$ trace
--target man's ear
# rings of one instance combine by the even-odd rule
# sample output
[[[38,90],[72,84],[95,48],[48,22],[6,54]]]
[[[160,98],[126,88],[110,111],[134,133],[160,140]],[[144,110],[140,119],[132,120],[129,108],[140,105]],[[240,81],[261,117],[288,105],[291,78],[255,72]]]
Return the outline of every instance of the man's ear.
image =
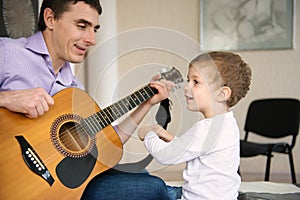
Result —
[[[44,10],[44,19],[45,25],[46,25],[48,29],[52,30],[53,28],[54,20],[55,22],[54,16],[54,12],[51,10],[53,9],[47,8]]]
[[[217,101],[220,102],[224,102],[228,101],[228,100],[231,96],[232,91],[231,90],[229,87],[225,86],[224,86],[220,88],[219,93],[217,97]]]

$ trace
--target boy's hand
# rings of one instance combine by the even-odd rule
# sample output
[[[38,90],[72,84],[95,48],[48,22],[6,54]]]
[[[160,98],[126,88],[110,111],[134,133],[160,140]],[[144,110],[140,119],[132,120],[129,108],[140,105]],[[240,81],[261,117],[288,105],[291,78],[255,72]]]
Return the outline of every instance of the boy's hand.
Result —
[[[139,128],[138,133],[139,139],[142,141],[144,141],[144,139],[148,132],[152,131],[152,129],[153,131],[152,126],[141,126],[143,127]]]
[[[160,139],[164,140],[165,142],[169,142],[173,140],[174,138],[174,136],[167,131],[162,127],[159,125],[155,125],[151,126],[145,126],[141,127],[138,131],[138,135],[140,139],[140,140],[144,141],[144,139],[149,132],[152,131],[156,133]]]

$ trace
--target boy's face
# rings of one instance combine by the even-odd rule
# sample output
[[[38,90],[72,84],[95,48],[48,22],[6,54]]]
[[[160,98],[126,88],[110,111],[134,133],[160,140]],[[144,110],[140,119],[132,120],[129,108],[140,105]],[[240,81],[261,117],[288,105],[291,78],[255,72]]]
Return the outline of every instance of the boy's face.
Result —
[[[52,26],[49,28],[52,32],[51,38],[52,42],[51,41],[52,46],[49,49],[52,59],[57,59],[63,61],[67,61],[75,63],[78,63],[83,61],[89,48],[90,47],[95,45],[96,43],[95,33],[99,27],[98,21],[99,15],[97,11],[89,5],[82,2],[78,2],[78,3],[70,5],[70,9],[64,13],[60,17],[56,19],[52,19]]]
[[[214,98],[213,89],[214,91],[213,83],[211,83],[211,77],[209,77],[209,70],[210,69],[206,68],[199,70],[199,69],[192,66],[189,68],[188,75],[188,83],[184,88],[185,96],[186,98],[187,108],[192,111],[200,112],[206,117],[211,117],[211,116],[213,112],[213,102]]]

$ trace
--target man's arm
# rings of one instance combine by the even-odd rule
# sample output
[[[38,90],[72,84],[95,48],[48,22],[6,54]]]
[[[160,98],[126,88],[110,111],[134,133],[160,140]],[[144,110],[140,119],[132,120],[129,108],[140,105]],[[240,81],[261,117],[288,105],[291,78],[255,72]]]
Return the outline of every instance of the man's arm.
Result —
[[[15,112],[24,113],[27,117],[31,118],[35,118],[42,115],[49,110],[49,106],[54,104],[54,101],[52,97],[42,88],[36,88],[32,89],[22,90],[8,91],[4,91],[0,92],[0,107],[3,107],[13,112]]]
[[[157,89],[158,93],[151,98],[147,101],[142,104],[128,117],[118,125],[116,126],[116,130],[123,144],[130,138],[132,134],[143,119],[148,112],[152,107],[154,105],[165,99],[169,96],[171,90],[174,86],[174,83],[164,80],[160,80],[162,81],[154,81],[150,83],[150,86]],[[155,77],[152,78],[155,79]]]

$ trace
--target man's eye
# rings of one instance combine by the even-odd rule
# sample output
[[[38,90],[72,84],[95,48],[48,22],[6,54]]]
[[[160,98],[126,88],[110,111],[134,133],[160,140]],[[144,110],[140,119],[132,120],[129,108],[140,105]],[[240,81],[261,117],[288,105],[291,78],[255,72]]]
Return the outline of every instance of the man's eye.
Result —
[[[81,24],[77,25],[77,27],[81,29],[85,29],[87,27],[84,25],[79,25]]]

